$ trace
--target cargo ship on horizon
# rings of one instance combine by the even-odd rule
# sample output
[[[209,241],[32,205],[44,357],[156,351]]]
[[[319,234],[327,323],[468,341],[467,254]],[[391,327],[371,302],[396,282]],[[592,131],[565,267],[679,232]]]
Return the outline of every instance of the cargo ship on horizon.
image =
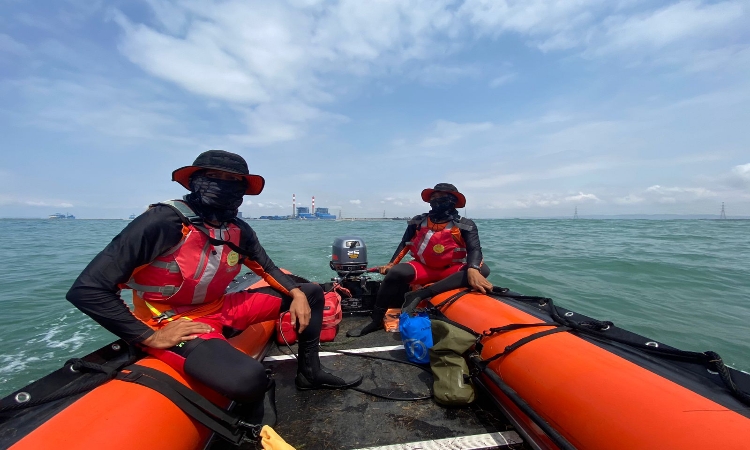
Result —
[[[75,216],[71,214],[55,213],[50,215],[49,215],[48,219],[75,219]]]

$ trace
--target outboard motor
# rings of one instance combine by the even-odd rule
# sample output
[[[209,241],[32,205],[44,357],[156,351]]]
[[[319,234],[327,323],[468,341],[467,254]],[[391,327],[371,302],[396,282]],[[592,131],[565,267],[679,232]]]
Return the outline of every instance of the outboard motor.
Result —
[[[335,238],[332,248],[332,254],[330,263],[330,267],[342,278],[352,276],[360,275],[366,272],[367,268],[367,251],[365,243],[361,238],[355,237]]]
[[[350,296],[342,295],[341,303],[342,311],[349,314],[366,313],[372,311],[377,293],[381,282],[371,279],[367,274],[367,249],[364,240],[358,237],[335,238],[332,248],[331,260],[329,264],[332,270],[336,271],[338,276],[331,279],[332,283],[328,283],[323,287],[327,291],[337,286],[344,287]]]

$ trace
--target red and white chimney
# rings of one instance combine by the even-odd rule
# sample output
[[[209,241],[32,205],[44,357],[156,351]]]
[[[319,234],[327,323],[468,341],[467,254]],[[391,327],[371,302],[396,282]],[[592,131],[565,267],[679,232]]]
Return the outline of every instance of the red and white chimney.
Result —
[[[315,198],[313,195],[312,200],[312,207],[311,214],[315,215]]]
[[[296,196],[297,195],[293,194],[293,203],[292,216],[293,218],[296,217]]]

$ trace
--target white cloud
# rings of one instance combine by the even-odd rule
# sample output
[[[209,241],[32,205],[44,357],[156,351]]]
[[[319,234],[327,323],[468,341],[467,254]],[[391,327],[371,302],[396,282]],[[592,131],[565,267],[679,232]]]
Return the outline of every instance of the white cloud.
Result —
[[[493,88],[496,88],[509,83],[517,78],[517,73],[508,73],[503,75],[502,75],[495,78],[490,81],[489,86]]]
[[[374,2],[298,3],[291,5],[280,2],[265,3],[238,1],[191,3],[153,1],[155,16],[165,25],[163,30],[134,23],[122,13],[116,13],[115,18],[125,32],[120,48],[132,61],[151,73],[174,82],[193,92],[232,102],[256,104],[288,97],[315,98],[336,86],[328,77],[338,74],[364,75],[399,68],[403,63],[424,59],[430,55],[443,53],[445,45],[434,46],[433,36],[450,28],[450,12],[444,8],[450,1],[423,1],[411,2]],[[426,66],[421,72],[465,72],[467,68],[432,65]]]
[[[481,75],[481,71],[479,67],[475,65],[450,66],[439,64],[431,64],[421,68],[411,71],[410,77],[424,84],[430,85],[451,83],[463,78],[475,78]]]
[[[70,208],[75,206],[70,202],[53,199],[26,199],[21,196],[4,194],[0,196],[0,205],[23,205],[35,207],[47,207]]]
[[[197,42],[177,38],[160,33],[143,25],[133,25],[122,16],[118,16],[118,21],[125,30],[127,37],[120,46],[121,51],[136,64],[153,75],[173,82],[192,92],[230,102],[247,103],[269,102],[272,97],[261,84],[259,79],[246,72],[243,63],[224,51],[219,44],[211,41]]]
[[[254,108],[236,108],[244,117],[244,122],[246,126],[246,133],[230,135],[230,139],[238,143],[254,146],[260,146],[278,142],[298,139],[307,134],[309,127],[315,124],[328,125],[334,125],[348,122],[348,118],[342,115],[330,113],[297,101],[291,101],[283,103],[276,103],[262,104]]]
[[[580,191],[578,194],[565,197],[565,200],[569,202],[576,202],[591,201],[598,202],[602,201],[594,194],[586,194]]]
[[[644,2],[609,2],[605,0],[464,0],[418,0],[391,2],[319,1],[257,2],[238,0],[184,2],[168,0],[147,0],[153,11],[157,24],[138,23],[117,9],[112,15],[123,31],[119,47],[124,56],[147,72],[195,94],[234,106],[246,124],[246,131],[231,136],[235,142],[255,146],[299,139],[309,133],[311,125],[338,125],[349,119],[326,110],[333,101],[356,93],[374,80],[414,80],[426,84],[450,83],[465,77],[477,78],[492,72],[489,87],[503,86],[517,78],[516,72],[497,73],[498,67],[449,61],[451,56],[483,39],[496,39],[505,34],[515,34],[545,52],[572,48],[591,58],[617,54],[638,61],[643,55],[680,42],[683,54],[659,56],[697,67],[715,66],[728,59],[717,39],[727,30],[739,30],[748,13],[740,1],[711,2],[685,1],[658,8]],[[423,140],[423,147],[444,146],[475,130],[446,126],[446,130],[436,130],[437,136]],[[494,62],[507,71],[509,62]],[[692,57],[698,53],[704,55],[700,63]]]
[[[559,194],[537,193],[528,194],[519,199],[517,199],[511,202],[502,202],[494,206],[502,209],[517,208],[528,209],[534,207],[539,207],[544,208],[557,206],[561,203]]]
[[[594,13],[607,3],[602,0],[549,1],[545,0],[466,0],[459,9],[459,15],[466,20],[481,33],[497,37],[503,33],[512,32],[531,37],[542,45],[546,42],[555,41],[560,43],[554,48],[566,48],[571,45],[562,45],[570,31],[592,21]]]
[[[747,73],[750,69],[750,47],[739,45],[730,45],[730,46],[719,48],[694,52],[691,59],[686,66],[688,70],[694,72],[705,72],[710,71],[723,73],[725,74],[734,72],[741,73]]]
[[[654,185],[647,188],[645,192],[648,193],[652,193],[662,195],[682,195],[696,198],[715,197],[716,193],[706,188],[700,187],[665,187],[658,185]]]
[[[362,203],[361,200],[357,199],[353,200],[349,200],[349,203],[357,205],[360,205]]]
[[[625,205],[630,205],[642,203],[644,202],[644,198],[642,197],[637,196],[637,195],[630,194],[624,197],[614,199],[614,202],[618,204]]]
[[[732,174],[746,181],[750,181],[750,163],[736,166],[731,170]]]
[[[520,172],[503,173],[503,169],[486,171],[479,169],[470,178],[467,174],[467,180],[464,184],[468,187],[485,189],[502,187],[503,186],[517,184],[526,184],[533,181],[546,180],[552,180],[573,177],[610,168],[614,164],[605,161],[593,162],[582,161],[582,162],[549,167]]]
[[[741,33],[746,26],[748,15],[747,3],[742,0],[732,0],[713,2],[695,0],[674,2],[665,6],[644,2],[610,2],[603,0],[548,1],[544,0],[467,0],[460,6],[458,17],[466,21],[481,35],[496,37],[506,33],[515,33],[543,52],[579,50],[588,58],[608,57],[613,55],[626,56],[626,60],[639,62],[644,56],[656,56],[662,63],[669,62],[689,66],[694,64],[696,53],[713,51],[721,48],[725,40],[730,40],[733,32]],[[677,43],[668,53],[663,50]]]
[[[400,73],[407,69],[407,62],[425,60],[430,55],[443,54],[450,44],[436,45],[432,37],[451,28],[448,1],[382,2],[293,3],[229,1],[197,3],[180,3],[161,0],[149,0],[162,29],[135,22],[117,10],[113,16],[124,32],[119,48],[131,61],[152,75],[170,81],[195,94],[241,106],[240,113],[246,117],[248,133],[232,137],[250,146],[297,139],[304,135],[311,123],[339,124],[347,119],[339,115],[325,112],[315,105],[331,102],[348,85],[340,83],[341,77],[355,79],[378,74]],[[440,82],[478,73],[478,69],[464,66],[448,66],[434,63],[424,66],[419,64],[409,77],[427,82]]]
[[[484,206],[490,209],[514,209],[518,208],[523,209],[555,209],[562,208],[566,211],[574,205],[579,203],[592,202],[599,203],[603,202],[594,194],[588,194],[581,192],[577,194],[568,194],[557,192],[533,192],[521,195],[506,194],[502,199],[487,202]]]
[[[434,126],[434,128],[430,135],[422,139],[419,145],[423,147],[433,147],[446,146],[452,144],[466,136],[479,132],[487,131],[493,128],[493,124],[489,122],[477,123],[458,123],[446,121],[438,121]]]
[[[628,52],[637,49],[658,49],[677,42],[684,45],[688,39],[699,38],[704,41],[712,36],[724,34],[729,27],[738,26],[744,22],[745,9],[740,1],[727,1],[707,4],[697,1],[682,1],[658,10],[632,16],[613,16],[604,21],[602,28],[601,43],[594,48],[593,53],[601,54],[624,51]]]
[[[0,33],[0,53],[6,53],[16,55],[28,55],[30,52],[27,46],[23,43],[19,42],[12,37],[6,34]]]
[[[746,164],[738,165],[732,168],[727,175],[721,177],[721,181],[727,186],[732,189],[744,190],[750,193],[750,163]]]
[[[155,96],[148,97],[147,93],[139,93],[139,87],[148,92],[150,86],[136,84],[128,86],[116,85],[110,80],[102,78],[89,78],[78,81],[34,77],[0,84],[0,88],[11,89],[22,95],[25,101],[13,109],[11,117],[18,124],[74,133],[84,129],[89,137],[94,130],[104,136],[131,139],[146,139],[160,141],[170,141],[183,145],[190,142],[189,138],[179,136],[185,132],[183,126],[176,118],[182,114],[176,105],[155,100]],[[7,107],[0,107],[0,112]]]

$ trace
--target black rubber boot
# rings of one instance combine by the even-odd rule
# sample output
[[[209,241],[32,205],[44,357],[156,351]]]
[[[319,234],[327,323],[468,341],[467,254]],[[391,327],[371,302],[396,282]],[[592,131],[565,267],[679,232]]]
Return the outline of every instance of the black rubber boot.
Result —
[[[266,370],[269,374],[269,379],[263,400],[244,405],[240,405],[237,412],[242,417],[248,422],[252,424],[275,426],[277,422],[277,412],[275,398],[275,389],[276,385],[274,379],[270,377],[270,370]]]
[[[406,312],[411,313],[417,306],[421,301],[435,295],[429,290],[424,288],[413,291],[407,292],[404,296],[404,302],[402,312]]]
[[[318,340],[316,340],[313,345],[302,347],[301,345],[298,356],[298,369],[295,384],[298,390],[325,389],[343,389],[358,385],[362,379],[362,375],[348,370],[341,370],[335,371],[328,369],[321,365],[319,355]]]
[[[359,337],[379,330],[384,328],[383,322],[387,309],[385,308],[381,308],[376,306],[373,310],[371,317],[372,321],[359,330],[351,330],[347,331],[346,336],[349,337]]]

